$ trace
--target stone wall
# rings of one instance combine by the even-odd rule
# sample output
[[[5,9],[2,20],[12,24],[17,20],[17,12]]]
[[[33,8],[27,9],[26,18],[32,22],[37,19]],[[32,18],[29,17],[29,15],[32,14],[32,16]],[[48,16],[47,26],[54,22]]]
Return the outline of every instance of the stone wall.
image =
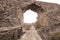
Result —
[[[60,13],[60,5],[51,3],[48,3],[36,1],[37,2],[32,3],[32,4],[25,7],[22,7],[24,13],[26,10],[32,9],[31,10],[38,13],[38,18],[36,19],[38,19],[35,25],[35,27],[38,33],[41,37],[43,40],[53,40],[51,39],[52,37],[52,36],[58,33],[60,33],[60,15],[59,17]]]
[[[23,27],[21,26],[24,26],[23,19],[23,13],[27,10],[31,9],[33,11],[38,13],[38,18],[36,19],[38,19],[34,26],[35,26],[36,30],[40,36],[41,36],[42,40],[50,40],[55,34],[60,33],[60,5],[51,3],[47,3],[33,0],[27,1],[29,0],[23,1],[25,0],[0,0],[0,39],[3,40],[16,40],[22,36],[23,32],[22,31]],[[26,28],[26,27],[25,26],[25,28]]]
[[[21,11],[19,3],[20,3],[20,2],[16,0],[1,0],[0,3],[0,27],[12,27],[17,26],[21,24],[21,21],[19,20],[21,20],[19,16],[21,16],[21,15],[18,11],[22,12]]]
[[[0,31],[0,40],[17,40],[19,37],[20,39],[20,37],[22,34],[22,30],[17,28],[15,29],[8,30],[2,31]]]
[[[22,25],[21,20],[22,22],[21,18],[22,20],[22,14],[21,16],[22,11],[20,7],[20,0],[0,0],[0,40],[17,40],[19,37],[20,39],[20,37],[22,34],[21,23]]]

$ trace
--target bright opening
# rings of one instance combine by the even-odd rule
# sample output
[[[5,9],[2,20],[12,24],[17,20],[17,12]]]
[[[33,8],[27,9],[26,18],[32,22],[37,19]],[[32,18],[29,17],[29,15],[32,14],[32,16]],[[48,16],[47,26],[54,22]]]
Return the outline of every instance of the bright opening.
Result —
[[[38,17],[37,13],[32,11],[33,10],[28,10],[23,14],[24,20],[23,18],[24,23],[35,23],[37,21],[37,17]]]

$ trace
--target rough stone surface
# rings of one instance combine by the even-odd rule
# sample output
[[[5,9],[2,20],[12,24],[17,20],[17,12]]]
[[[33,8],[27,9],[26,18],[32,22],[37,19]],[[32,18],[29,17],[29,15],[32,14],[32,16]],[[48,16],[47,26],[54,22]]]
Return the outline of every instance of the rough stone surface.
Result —
[[[17,26],[21,24],[20,21],[21,20],[19,16],[20,15],[19,10],[21,13],[20,4],[19,6],[19,1],[13,0],[1,0],[0,3],[0,27],[12,27]]]
[[[20,6],[20,0],[0,0],[0,40],[17,40],[20,36],[21,34],[22,36],[21,23],[22,15],[21,14],[22,12]]]
[[[22,36],[21,29],[16,28],[16,29],[7,30],[3,31],[0,32],[0,40],[18,40],[16,39],[20,38],[21,34]]]
[[[30,30],[25,33],[21,38],[20,40],[42,40],[40,36],[38,34],[34,26],[31,26]]]
[[[38,18],[36,19],[38,19],[35,25],[34,25],[38,33],[41,37],[43,40],[53,40],[52,38],[55,37],[53,36],[59,33],[60,35],[60,5],[51,3],[48,3],[36,1],[37,2],[33,3],[32,4],[22,8],[24,13],[25,11],[31,9],[33,11],[38,13]],[[59,39],[60,38],[60,37],[58,38],[56,39],[55,39],[56,37],[53,39],[56,40],[58,39],[58,40],[60,40],[60,39]],[[27,27],[26,26],[26,28],[27,28]]]
[[[31,9],[33,11],[38,13],[38,15],[37,22],[34,24],[33,24],[36,30],[38,35],[43,39],[41,40],[60,40],[60,36],[57,35],[60,35],[60,5],[51,3],[47,3],[33,0],[0,0],[0,40],[16,40],[20,37],[22,36],[24,30],[21,29],[25,28],[25,30],[28,29],[28,31],[29,31],[31,27],[30,26],[32,25],[28,25],[27,23],[27,25],[23,23],[23,13],[27,10]],[[29,26],[28,28],[26,27]],[[26,35],[26,30],[25,33]],[[31,33],[32,33],[32,32],[31,31]],[[19,40],[20,40],[20,39],[19,38]]]

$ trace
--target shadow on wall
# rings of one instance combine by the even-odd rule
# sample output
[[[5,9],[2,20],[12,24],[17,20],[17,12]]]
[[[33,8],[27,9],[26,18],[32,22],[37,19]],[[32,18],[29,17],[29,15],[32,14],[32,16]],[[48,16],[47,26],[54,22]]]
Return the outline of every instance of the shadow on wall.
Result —
[[[44,12],[44,8],[43,10],[42,6],[39,6],[34,3],[32,3],[32,4],[27,6],[21,9],[24,10],[25,10],[25,11],[30,9],[35,12],[42,11],[40,12]]]

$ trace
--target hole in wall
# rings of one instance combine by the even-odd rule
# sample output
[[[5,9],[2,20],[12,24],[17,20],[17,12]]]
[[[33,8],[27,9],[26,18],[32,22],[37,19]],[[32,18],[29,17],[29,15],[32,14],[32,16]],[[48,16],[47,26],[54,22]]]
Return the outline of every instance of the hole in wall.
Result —
[[[37,20],[38,14],[35,12],[29,9],[29,10],[26,11],[23,15],[23,22],[26,23],[35,23]]]

